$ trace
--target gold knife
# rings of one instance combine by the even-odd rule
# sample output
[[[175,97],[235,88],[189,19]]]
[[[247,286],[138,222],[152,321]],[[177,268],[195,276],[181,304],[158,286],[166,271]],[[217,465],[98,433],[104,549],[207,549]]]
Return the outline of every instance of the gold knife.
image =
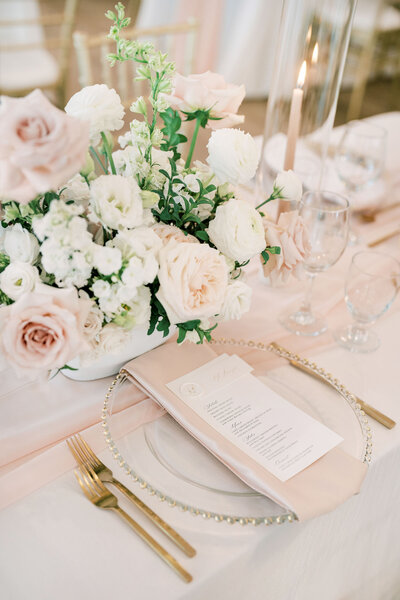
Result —
[[[354,395],[354,397],[365,413],[386,427],[386,428],[391,429],[396,425],[396,422],[389,417],[365,402],[358,397]],[[332,385],[320,375],[315,372],[302,364],[294,360],[289,360],[289,363],[294,367],[304,372],[329,385]]]

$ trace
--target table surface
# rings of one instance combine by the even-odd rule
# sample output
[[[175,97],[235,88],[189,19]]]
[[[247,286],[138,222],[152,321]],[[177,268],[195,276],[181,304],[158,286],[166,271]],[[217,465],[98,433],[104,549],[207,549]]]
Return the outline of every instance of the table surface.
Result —
[[[370,419],[373,435],[373,460],[359,495],[352,498],[331,513],[303,523],[253,527],[211,522],[174,509],[152,497],[138,486],[133,490],[191,542],[197,550],[197,557],[187,559],[167,541],[161,541],[192,574],[195,580],[190,584],[183,583],[114,514],[96,509],[83,497],[71,470],[0,511],[0,576],[2,596],[5,600],[66,600],[70,598],[122,599],[128,596],[151,600],[155,598],[203,600],[207,598],[294,600],[359,600],[369,598],[376,600],[397,600],[400,596],[400,513],[398,506],[400,495],[398,468],[400,461],[400,425],[390,431]],[[378,351],[368,355],[353,354],[334,345],[310,354],[319,364],[332,372],[354,393],[399,422],[400,415],[398,363],[400,331],[400,297],[375,327],[383,342]],[[396,238],[381,245],[381,249],[400,257],[400,241]],[[117,470],[107,450],[100,454],[104,461],[113,466],[117,477],[129,484],[123,473]],[[102,382],[76,384],[99,392]],[[137,519],[150,533],[154,532],[153,526],[137,513]],[[83,410],[92,399],[86,392],[81,398]],[[290,340],[297,342],[295,336],[287,336],[284,343],[290,348]]]

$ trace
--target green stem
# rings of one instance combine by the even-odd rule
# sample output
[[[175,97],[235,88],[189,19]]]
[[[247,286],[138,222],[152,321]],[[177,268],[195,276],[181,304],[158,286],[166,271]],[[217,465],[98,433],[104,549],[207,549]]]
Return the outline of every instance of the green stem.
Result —
[[[103,171],[103,172],[107,174],[107,170],[102,162],[93,146],[90,146],[90,151],[101,167]]]
[[[275,195],[273,192],[269,197],[257,206],[256,205],[256,210],[260,209],[262,206],[271,201],[278,198],[280,196],[275,196]]]
[[[185,168],[189,168],[191,163],[192,157],[194,150],[199,130],[200,126],[200,120],[199,116],[196,120],[196,123],[191,143],[188,155],[185,164]]]
[[[107,138],[104,132],[101,132],[101,136],[103,143],[104,149],[108,159],[111,169],[112,174],[116,175],[116,170],[112,155],[111,149],[108,142]]]

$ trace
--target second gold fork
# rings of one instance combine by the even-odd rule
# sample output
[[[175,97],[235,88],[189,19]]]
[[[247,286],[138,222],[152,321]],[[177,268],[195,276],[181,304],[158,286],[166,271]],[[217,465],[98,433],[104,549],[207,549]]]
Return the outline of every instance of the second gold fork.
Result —
[[[115,486],[119,490],[136,506],[173,542],[189,557],[195,556],[196,550],[156,513],[122,483],[115,479],[111,470],[101,462],[87,443],[78,433],[67,440],[68,447],[76,460],[78,464],[82,464],[91,468],[99,478],[102,483],[108,483]]]

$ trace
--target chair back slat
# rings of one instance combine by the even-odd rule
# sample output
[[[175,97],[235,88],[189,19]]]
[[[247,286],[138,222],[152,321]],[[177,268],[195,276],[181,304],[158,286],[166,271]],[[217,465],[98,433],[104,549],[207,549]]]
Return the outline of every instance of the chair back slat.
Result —
[[[112,50],[112,42],[106,39],[106,34],[90,36],[80,32],[75,32],[73,37],[77,58],[79,74],[79,82],[81,86],[92,85],[96,78],[95,74],[96,66],[100,64],[100,73],[101,81],[105,82],[109,87],[114,87],[119,94],[125,107],[129,107],[133,100],[140,95],[146,96],[148,92],[146,82],[138,82],[134,80],[136,72],[136,65],[131,61],[118,63],[111,69],[106,57]],[[143,29],[133,28],[124,31],[124,37],[128,39],[137,39],[153,43],[156,48],[171,55],[171,59],[175,59],[173,55],[177,48],[177,38],[183,39],[180,47],[183,51],[184,56],[179,56],[179,69],[186,75],[193,71],[198,26],[196,20],[192,19],[184,23],[173,25]]]

